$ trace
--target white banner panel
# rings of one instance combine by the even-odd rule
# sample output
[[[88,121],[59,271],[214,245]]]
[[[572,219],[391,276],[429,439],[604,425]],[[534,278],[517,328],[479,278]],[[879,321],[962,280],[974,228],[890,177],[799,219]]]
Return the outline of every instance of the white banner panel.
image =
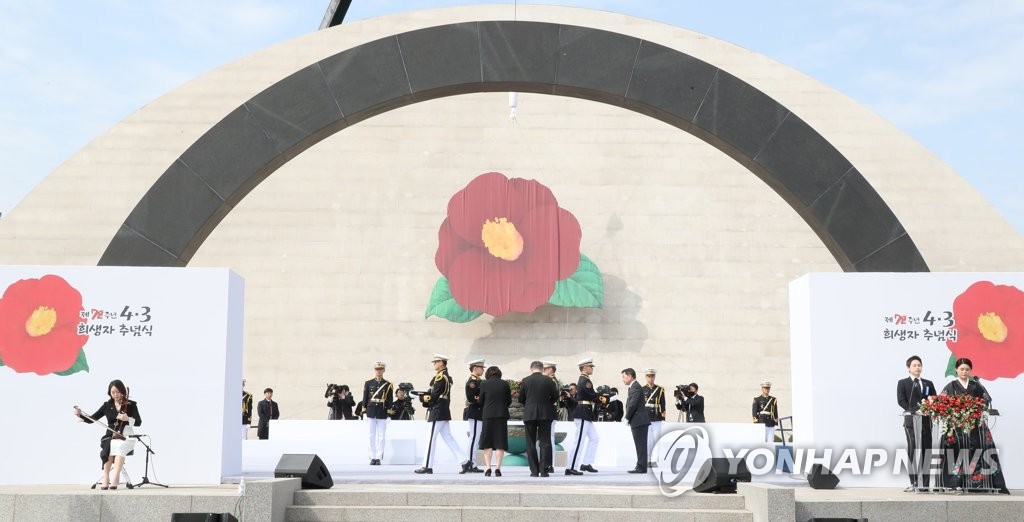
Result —
[[[222,478],[241,474],[240,405],[243,320],[243,278],[227,269],[206,268],[77,267],[0,266],[0,389],[6,417],[0,439],[6,455],[0,469],[0,484],[91,484],[102,476],[99,441],[103,432],[99,425],[80,422],[71,415],[74,404],[90,415],[107,399],[107,384],[118,378],[128,386],[130,398],[137,401],[142,423],[134,432],[145,434],[155,454],[150,457],[149,479],[167,484],[220,484]],[[126,467],[134,483],[144,475],[145,446],[137,444],[134,456],[128,457]]]
[[[931,380],[939,391],[956,377],[945,375],[952,354],[972,359],[974,371],[993,398],[992,406],[1002,414],[990,422],[1008,488],[1024,488],[1024,455],[1018,434],[1024,432],[1024,402],[1017,400],[1024,388],[1024,293],[1024,273],[832,273],[806,275],[790,283],[794,437],[798,447],[814,447],[820,458],[824,449],[831,449],[834,463],[848,449],[861,459],[858,468],[863,471],[866,451],[873,448],[888,450],[888,461],[865,476],[847,472],[839,473],[843,486],[909,486],[906,474],[893,474],[894,450],[907,447],[896,397],[897,380],[907,377],[906,360],[916,354],[923,360],[923,378]]]

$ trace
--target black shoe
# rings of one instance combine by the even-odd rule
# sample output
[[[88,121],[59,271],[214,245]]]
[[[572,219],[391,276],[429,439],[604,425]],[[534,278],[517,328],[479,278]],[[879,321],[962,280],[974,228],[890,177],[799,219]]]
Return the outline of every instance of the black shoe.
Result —
[[[461,465],[461,469],[460,474],[464,474],[470,472],[471,466],[472,468],[472,464],[469,460]]]
[[[539,474],[540,477],[548,477],[550,476],[548,472],[546,471],[544,471]]]
[[[469,472],[472,473],[481,473],[484,471],[483,470],[479,468],[474,465],[474,466],[469,469]]]
[[[627,473],[634,474],[646,474],[648,470],[641,468],[634,468],[634,469],[627,471]]]
[[[492,473],[490,469],[488,469],[484,472],[484,476],[486,477],[490,477]]]
[[[374,466],[376,461],[375,459],[371,459],[369,463],[369,465],[373,466],[373,464]]]
[[[552,466],[547,466],[545,470],[548,473],[554,473],[554,467]]]
[[[378,466],[382,465],[381,459],[375,459],[375,465],[379,465]]]
[[[501,477],[502,475],[501,470],[499,469],[495,469],[494,474],[495,477]]]
[[[539,474],[536,472],[531,472],[530,475],[530,477],[539,477]]]
[[[591,465],[581,465],[580,470],[589,472],[593,473],[597,473],[598,471]]]
[[[424,467],[422,467],[414,471],[414,473],[419,474],[432,474],[432,468]]]
[[[582,471],[578,471],[573,469],[567,468],[565,471],[565,475],[583,475]]]

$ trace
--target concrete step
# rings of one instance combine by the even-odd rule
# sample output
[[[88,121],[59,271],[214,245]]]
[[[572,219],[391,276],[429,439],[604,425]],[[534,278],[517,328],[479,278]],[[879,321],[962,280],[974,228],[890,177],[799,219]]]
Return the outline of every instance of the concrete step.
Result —
[[[446,506],[450,507],[473,506],[489,506],[543,508],[547,507],[562,508],[601,509],[607,508],[717,510],[744,510],[744,498],[739,495],[720,495],[689,492],[670,498],[653,491],[640,493],[630,488],[589,488],[577,487],[525,488],[513,486],[506,488],[491,486],[484,487],[454,486],[437,488],[433,491],[416,491],[399,485],[372,489],[347,486],[336,486],[329,490],[296,490],[293,501],[294,506],[330,507],[364,506],[413,507]]]
[[[286,516],[286,522],[315,522],[388,520],[388,522],[475,521],[490,519],[515,522],[535,522],[543,518],[560,522],[566,521],[627,522],[753,522],[753,513],[743,510],[717,509],[642,509],[623,507],[607,508],[490,506],[407,506],[401,507],[376,505],[360,506],[307,506],[288,506]]]

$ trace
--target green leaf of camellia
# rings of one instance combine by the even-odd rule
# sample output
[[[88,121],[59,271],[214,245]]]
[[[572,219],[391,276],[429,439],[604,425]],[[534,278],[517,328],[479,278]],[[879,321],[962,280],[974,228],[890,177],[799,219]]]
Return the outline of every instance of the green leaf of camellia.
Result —
[[[957,375],[955,363],[957,359],[956,354],[951,354],[947,366],[945,373],[945,376],[955,376]]]
[[[432,316],[437,316],[458,323],[463,323],[471,321],[480,316],[483,312],[467,310],[458,304],[451,293],[448,280],[442,276],[437,282],[433,288],[425,314],[425,318]]]
[[[4,366],[4,364],[1,358],[0,360],[0,366]]]
[[[55,372],[56,375],[67,376],[80,371],[89,371],[89,369],[84,351],[82,348],[79,352],[74,364],[66,370],[61,372]]]
[[[555,289],[549,301],[550,304],[566,307],[576,307],[599,308],[603,305],[604,288],[602,276],[597,266],[585,255],[581,254],[580,261],[576,272],[566,279],[556,282]]]

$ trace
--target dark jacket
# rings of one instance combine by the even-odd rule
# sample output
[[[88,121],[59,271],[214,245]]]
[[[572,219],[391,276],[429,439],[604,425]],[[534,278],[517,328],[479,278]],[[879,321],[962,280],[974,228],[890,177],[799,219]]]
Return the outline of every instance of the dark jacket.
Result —
[[[574,419],[580,419],[593,422],[595,420],[594,411],[594,403],[598,401],[598,395],[590,378],[586,375],[581,373],[577,385],[576,405],[572,417]]]
[[[274,419],[278,419],[280,414],[278,404],[274,401],[264,399],[257,404],[257,412],[259,417],[257,434],[259,439],[265,439],[269,438],[269,420]]]
[[[509,412],[509,407],[512,403],[511,390],[508,383],[496,376],[481,381],[478,402],[481,406],[482,419],[507,419],[510,417]]]
[[[523,379],[520,385],[519,402],[524,405],[523,421],[546,420],[555,420],[557,416],[555,405],[559,398],[559,391],[555,381],[539,372],[535,372]]]
[[[692,396],[684,398],[683,402],[686,410],[686,422],[695,423],[705,423],[704,404],[704,398],[697,393]]]
[[[914,385],[912,377],[909,376],[898,381],[896,394],[897,398],[897,403],[904,412],[916,412],[920,403],[925,397],[937,395],[939,391],[935,387],[932,381],[921,378],[921,388]],[[905,416],[904,421],[904,427],[913,427],[912,416]]]
[[[112,398],[102,404],[97,411],[90,415],[82,415],[80,418],[86,422],[90,423],[103,417],[105,418],[105,424],[110,428],[115,430],[118,426],[117,418],[118,411]],[[101,452],[100,457],[102,462],[107,462],[109,455],[112,432],[108,430],[104,430],[100,439]],[[141,426],[142,422],[136,401],[129,400],[126,413],[132,426]]]
[[[445,368],[436,374],[429,383],[430,392],[424,396],[421,396],[424,406],[428,409],[427,416],[427,422],[438,421],[448,421],[452,420],[450,408],[452,379]]]
[[[483,418],[481,408],[482,402],[479,401],[480,391],[483,380],[476,376],[471,374],[465,385],[466,405],[464,412],[464,420],[480,420]]]
[[[631,427],[640,427],[650,425],[651,423],[645,404],[644,392],[638,382],[634,380],[630,387],[628,396],[624,411],[624,416]]]
[[[327,405],[331,410],[330,420],[341,420],[354,419],[353,408],[356,404],[351,394],[348,394],[344,399],[334,396],[333,396],[327,401]]]
[[[365,382],[363,392],[361,403],[363,407],[362,410],[366,418],[383,419],[388,418],[387,410],[391,409],[393,404],[393,385],[385,379],[378,381],[374,378]]]

